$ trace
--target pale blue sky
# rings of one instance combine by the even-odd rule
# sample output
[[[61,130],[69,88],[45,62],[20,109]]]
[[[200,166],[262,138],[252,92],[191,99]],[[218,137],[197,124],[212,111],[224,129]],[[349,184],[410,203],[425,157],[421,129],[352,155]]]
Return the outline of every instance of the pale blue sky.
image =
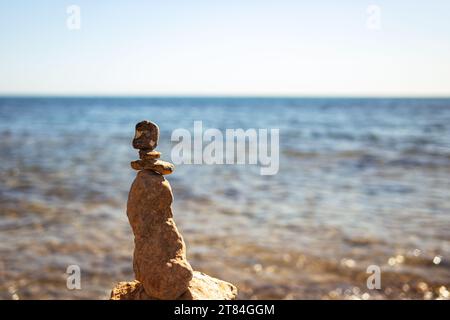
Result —
[[[363,95],[376,96],[450,96],[450,0],[385,0],[381,1],[349,0],[334,1],[264,0],[143,1],[83,0],[66,1],[0,0],[0,94],[113,95],[252,95],[345,96]],[[73,4],[81,7],[81,30],[71,31],[66,26],[66,7]],[[367,28],[367,7],[372,4],[378,5],[381,10],[381,31]]]

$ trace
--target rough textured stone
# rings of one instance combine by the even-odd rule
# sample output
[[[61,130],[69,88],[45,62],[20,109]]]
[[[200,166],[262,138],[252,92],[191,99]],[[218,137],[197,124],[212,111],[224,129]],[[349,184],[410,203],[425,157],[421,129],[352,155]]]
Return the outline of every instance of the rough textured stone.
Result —
[[[237,296],[237,288],[233,285],[229,283],[209,276],[200,272],[195,271],[192,279],[189,284],[188,289],[179,297],[175,300],[234,300]],[[136,280],[131,282],[122,282],[118,283],[111,293],[111,300],[156,300],[146,293],[143,286],[139,281]]]
[[[116,300],[178,299],[186,300],[215,299],[227,300],[236,298],[237,290],[235,286],[222,280],[216,279],[199,272],[194,272],[187,260],[185,243],[174,222],[171,207],[173,200],[172,191],[169,182],[162,176],[174,172],[174,164],[159,160],[160,152],[153,150],[157,145],[159,137],[159,129],[156,124],[149,121],[142,121],[136,125],[136,134],[133,141],[133,147],[139,150],[141,160],[131,161],[131,167],[139,171],[131,187],[128,198],[127,213],[135,238],[135,245],[133,261],[133,268],[137,280],[130,282],[121,282],[111,291],[111,299]]]
[[[135,149],[145,149],[150,151],[154,150],[157,146],[159,138],[159,127],[154,123],[150,121],[145,120],[140,122],[136,125],[135,132],[135,136],[133,140],[132,144]]]
[[[131,162],[131,167],[135,170],[150,170],[154,171],[163,175],[167,175],[172,173],[174,170],[174,165],[168,162],[160,160],[154,159],[150,160],[136,160]]]
[[[236,299],[237,295],[237,288],[232,284],[227,282],[207,275],[198,271],[194,271],[193,277],[189,284],[188,290],[180,297],[179,296],[178,300],[232,300]]]
[[[139,281],[135,280],[130,282],[120,282],[112,289],[111,293],[110,300],[154,300],[148,296],[145,291],[142,285]]]
[[[160,158],[161,154],[160,152],[156,151],[151,151],[147,149],[143,149],[139,151],[139,155],[140,159],[145,160],[149,160],[156,159]]]
[[[186,258],[186,250],[184,241],[174,222],[171,207],[173,197],[170,185],[166,179],[161,175],[148,170],[138,171],[137,176],[131,187],[128,200],[127,213],[135,238],[135,245],[133,266],[136,277],[143,285],[146,292],[149,296],[161,299],[175,299],[185,292],[192,277],[193,271]]]

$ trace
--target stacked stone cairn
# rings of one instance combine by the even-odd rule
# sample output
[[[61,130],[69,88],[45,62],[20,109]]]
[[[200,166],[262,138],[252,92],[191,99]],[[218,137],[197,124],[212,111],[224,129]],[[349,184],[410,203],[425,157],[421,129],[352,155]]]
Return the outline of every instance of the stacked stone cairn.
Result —
[[[234,285],[193,270],[186,257],[186,247],[182,236],[178,230],[174,220],[171,205],[173,201],[173,196],[170,184],[163,176],[174,172],[174,165],[160,159],[161,153],[154,150],[158,146],[159,134],[159,127],[151,121],[141,121],[136,126],[136,130],[132,145],[135,149],[139,149],[140,160],[132,161],[130,166],[138,172],[129,192],[127,207],[127,215],[134,234],[134,246],[133,267],[136,280],[129,282],[119,282],[111,293],[111,300],[152,300],[156,299],[173,300],[204,300],[208,299],[223,300],[231,300],[237,298],[237,290]]]

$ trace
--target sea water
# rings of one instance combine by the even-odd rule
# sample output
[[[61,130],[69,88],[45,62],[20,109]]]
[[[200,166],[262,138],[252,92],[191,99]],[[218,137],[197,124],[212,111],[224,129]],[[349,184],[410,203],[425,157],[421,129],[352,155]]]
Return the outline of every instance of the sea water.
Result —
[[[195,269],[232,282],[238,286],[241,298],[314,299],[358,298],[367,299],[415,298],[422,299],[449,298],[450,280],[450,99],[264,98],[45,98],[24,98],[2,97],[0,103],[0,299],[107,298],[110,290],[117,282],[134,279],[132,264],[133,236],[126,217],[127,194],[135,175],[128,162],[139,158],[131,145],[135,123],[146,118],[160,125],[161,135],[158,148],[162,153],[162,159],[171,161],[171,133],[178,128],[193,130],[194,121],[202,121],[204,128],[229,129],[279,129],[279,171],[274,175],[261,175],[258,167],[250,165],[178,165],[174,173],[168,177],[174,192],[174,216],[187,244],[189,260]],[[81,272],[81,290],[67,290],[65,273],[69,265],[79,265]],[[369,266],[379,266],[381,271],[381,289],[368,289]]]

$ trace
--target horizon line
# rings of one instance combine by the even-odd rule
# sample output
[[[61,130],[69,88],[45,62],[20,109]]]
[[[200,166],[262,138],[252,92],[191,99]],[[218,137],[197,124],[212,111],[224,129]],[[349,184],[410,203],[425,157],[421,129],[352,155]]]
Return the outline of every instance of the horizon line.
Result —
[[[42,94],[24,93],[0,93],[0,98],[174,98],[172,99],[181,98],[228,98],[232,99],[243,98],[256,98],[275,99],[279,98],[300,99],[334,99],[338,98],[355,99],[450,99],[450,95],[443,95],[439,94],[429,95],[431,94],[423,95],[375,95],[371,94],[363,95],[332,95],[324,94],[312,95],[274,94],[54,94],[46,93]]]

